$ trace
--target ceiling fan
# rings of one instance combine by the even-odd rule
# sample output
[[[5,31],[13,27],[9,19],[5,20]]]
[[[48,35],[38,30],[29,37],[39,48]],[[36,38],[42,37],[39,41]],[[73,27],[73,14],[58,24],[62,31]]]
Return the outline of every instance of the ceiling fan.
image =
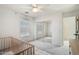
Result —
[[[28,5],[28,11],[24,12],[27,14],[32,12],[35,13],[41,12],[45,9],[42,7],[45,7],[39,4],[30,4],[32,5]]]
[[[32,4],[32,12],[37,12],[41,11],[42,7],[37,4]]]

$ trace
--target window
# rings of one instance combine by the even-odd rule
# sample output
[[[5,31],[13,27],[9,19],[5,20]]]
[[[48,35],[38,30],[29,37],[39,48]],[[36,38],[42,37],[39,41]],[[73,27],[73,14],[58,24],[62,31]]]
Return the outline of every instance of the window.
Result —
[[[28,30],[30,30],[30,26],[29,21],[25,20],[23,20],[20,22],[21,30],[21,36],[29,36],[30,35],[30,31]]]

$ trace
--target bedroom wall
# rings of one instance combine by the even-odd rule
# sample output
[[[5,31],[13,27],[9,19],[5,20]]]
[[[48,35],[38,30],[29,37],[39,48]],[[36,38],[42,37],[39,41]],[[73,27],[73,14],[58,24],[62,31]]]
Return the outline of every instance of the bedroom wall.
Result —
[[[45,27],[44,31],[45,35],[44,33],[45,36],[49,36],[48,33],[48,22],[45,22],[44,29]]]
[[[18,16],[17,15],[16,16],[14,12],[7,8],[5,8],[1,7],[0,10],[0,37],[3,37],[12,36],[16,38],[19,38],[19,20],[20,20]]]
[[[49,23],[48,21],[48,36],[52,36],[51,27],[51,22],[52,24],[51,20]]]
[[[63,23],[62,14],[61,13],[57,13],[57,14],[52,15],[51,20],[50,28],[49,28],[52,35],[52,45],[55,46],[61,46],[63,43],[63,32],[62,27]]]

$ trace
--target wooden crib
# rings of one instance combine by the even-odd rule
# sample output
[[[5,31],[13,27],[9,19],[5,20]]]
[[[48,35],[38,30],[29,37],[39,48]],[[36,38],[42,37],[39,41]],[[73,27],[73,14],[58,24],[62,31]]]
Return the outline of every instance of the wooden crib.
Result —
[[[3,54],[8,55],[34,55],[35,51],[34,53],[34,46],[30,44],[24,42],[12,37],[3,37],[5,38],[0,38],[0,55],[5,55]]]

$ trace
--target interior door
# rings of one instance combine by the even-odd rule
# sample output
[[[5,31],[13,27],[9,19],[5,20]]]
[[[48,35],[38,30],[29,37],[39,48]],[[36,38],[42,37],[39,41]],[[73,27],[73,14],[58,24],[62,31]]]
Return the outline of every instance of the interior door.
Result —
[[[73,17],[65,17],[63,20],[63,36],[64,40],[76,39],[75,38],[75,34],[74,36],[76,29],[75,16]]]

